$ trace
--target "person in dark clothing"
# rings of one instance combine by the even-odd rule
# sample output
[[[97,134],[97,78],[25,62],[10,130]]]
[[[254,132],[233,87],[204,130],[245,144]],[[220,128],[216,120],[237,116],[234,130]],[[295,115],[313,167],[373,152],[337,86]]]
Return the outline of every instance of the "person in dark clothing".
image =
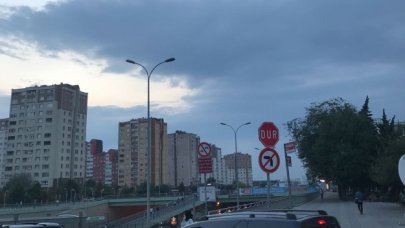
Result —
[[[362,213],[363,215],[363,207],[364,193],[359,190],[359,192],[358,190],[355,194],[355,202],[357,205],[361,215]]]
[[[320,192],[321,200],[323,200],[324,196],[324,192],[323,188],[320,188]]]

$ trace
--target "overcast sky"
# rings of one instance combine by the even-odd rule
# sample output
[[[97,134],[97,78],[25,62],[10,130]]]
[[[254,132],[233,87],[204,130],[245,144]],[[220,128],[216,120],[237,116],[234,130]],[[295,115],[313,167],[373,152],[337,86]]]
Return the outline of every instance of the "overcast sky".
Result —
[[[234,136],[231,129],[218,123],[224,122],[235,127],[249,121],[253,124],[241,128],[238,133],[238,150],[252,155],[254,179],[265,179],[265,174],[258,166],[258,152],[255,148],[264,148],[258,140],[258,128],[263,121],[273,121],[280,130],[280,140],[275,149],[281,153],[283,149],[282,145],[290,140],[284,125],[289,120],[305,117],[305,108],[316,102],[321,102],[339,96],[360,109],[367,95],[370,99],[370,107],[375,118],[381,117],[383,108],[389,117],[396,116],[397,120],[405,121],[405,0],[337,0],[333,1],[317,0],[254,0],[250,1],[232,0],[66,0],[62,1],[30,0],[0,0],[0,118],[8,118],[11,89],[39,85],[66,83],[79,86],[89,97],[87,140],[94,138],[104,140],[104,150],[118,147],[118,122],[146,116],[147,80],[142,68],[126,63],[125,59],[133,59],[149,68],[170,57],[176,57],[176,62],[162,64],[154,72],[151,78],[151,115],[166,120],[169,134],[177,130],[198,134],[201,139],[222,148],[223,154],[234,153]],[[292,178],[301,178],[304,172],[297,157],[293,156]],[[285,179],[285,167],[283,162],[272,178]]]

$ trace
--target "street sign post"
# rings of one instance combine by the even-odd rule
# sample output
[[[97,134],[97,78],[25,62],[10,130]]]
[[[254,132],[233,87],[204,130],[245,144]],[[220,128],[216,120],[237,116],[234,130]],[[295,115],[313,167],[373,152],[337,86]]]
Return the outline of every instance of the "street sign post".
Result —
[[[286,163],[288,167],[292,167],[292,163],[291,156],[288,156],[287,154],[286,159]]]
[[[263,122],[259,128],[258,130],[259,140],[265,147],[274,147],[277,143],[279,140],[279,131],[276,125],[272,122]]]
[[[271,185],[270,178],[270,173],[275,172],[278,168],[280,164],[280,159],[278,154],[274,149],[270,148],[267,147],[262,150],[259,156],[259,164],[263,171],[266,172],[267,178],[267,205],[270,206],[270,189]]]
[[[198,153],[199,157],[210,157],[211,153],[211,148],[210,144],[209,144],[206,142],[201,142],[198,146]]]
[[[259,156],[259,164],[262,170],[267,173],[271,173],[275,172],[278,168],[280,164],[280,158],[278,154],[275,149],[269,148],[264,148],[261,152]]]
[[[289,172],[289,167],[293,166],[292,165],[292,161],[291,156],[288,156],[287,154],[296,152],[296,142],[290,142],[285,144],[284,145],[284,152],[286,164],[287,179],[288,187],[288,193],[290,206],[292,206],[291,191],[291,184]]]
[[[211,149],[211,145],[206,142],[201,142],[198,146],[198,160],[199,172],[200,174],[204,173],[204,188],[205,208],[205,213],[206,215],[208,210],[207,201],[207,192],[206,187],[207,189],[206,173],[212,173],[212,166]]]
[[[199,170],[199,172],[200,174],[205,173],[203,174],[207,173],[211,173],[212,171],[212,161],[211,157],[207,157],[209,158],[198,158]]]
[[[284,149],[287,154],[296,152],[296,144],[298,143],[294,142],[288,142],[290,143],[285,143],[284,145]]]

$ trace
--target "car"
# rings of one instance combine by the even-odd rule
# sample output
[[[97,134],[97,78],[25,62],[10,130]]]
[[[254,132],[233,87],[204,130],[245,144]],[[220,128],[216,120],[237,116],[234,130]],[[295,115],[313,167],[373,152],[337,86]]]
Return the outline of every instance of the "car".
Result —
[[[43,222],[39,223],[31,223],[17,224],[5,225],[1,225],[1,228],[63,228],[63,226],[57,223],[46,222]]]
[[[203,219],[185,227],[190,228],[212,228],[216,227],[227,228],[266,228],[270,227],[287,228],[341,228],[337,220],[334,216],[328,215],[326,211],[320,210],[267,210],[265,211],[257,211],[237,212],[206,216]]]

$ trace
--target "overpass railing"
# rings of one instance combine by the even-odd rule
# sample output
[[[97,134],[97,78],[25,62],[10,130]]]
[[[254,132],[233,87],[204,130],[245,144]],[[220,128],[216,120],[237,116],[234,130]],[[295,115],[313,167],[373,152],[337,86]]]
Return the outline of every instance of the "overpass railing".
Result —
[[[150,225],[154,225],[158,224],[162,221],[170,219],[173,216],[180,214],[185,211],[191,209],[204,203],[199,201],[193,196],[188,196],[190,197],[185,197],[178,201],[174,204],[170,204],[160,207],[155,207],[149,212],[151,221],[150,220]],[[106,224],[107,227],[128,228],[146,228],[146,211],[143,211],[132,215]]]

